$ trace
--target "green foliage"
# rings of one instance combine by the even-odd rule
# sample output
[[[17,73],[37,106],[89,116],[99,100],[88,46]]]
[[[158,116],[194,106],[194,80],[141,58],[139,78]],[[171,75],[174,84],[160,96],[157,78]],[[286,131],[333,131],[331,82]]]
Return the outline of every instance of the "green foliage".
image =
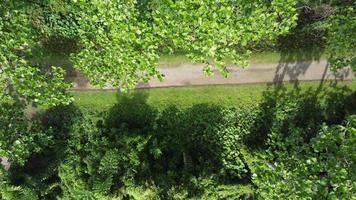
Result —
[[[2,198],[24,198],[32,196],[36,199],[208,199],[236,199],[273,198],[279,196],[298,199],[315,195],[325,197],[333,195],[342,198],[352,195],[352,185],[355,175],[351,169],[354,167],[353,144],[354,116],[344,128],[332,124],[341,124],[347,116],[355,112],[354,91],[343,87],[330,87],[322,86],[308,90],[296,87],[291,90],[279,85],[266,91],[262,98],[262,103],[255,106],[227,107],[215,105],[200,104],[189,107],[168,106],[160,109],[147,103],[148,96],[144,93],[120,94],[116,105],[108,110],[79,109],[72,105],[51,108],[31,119],[22,118],[22,110],[10,110],[15,106],[3,104],[1,111],[0,147],[2,157],[8,157],[12,163],[10,171],[1,170],[0,193]],[[15,140],[20,140],[22,145],[14,149]],[[10,130],[9,124],[13,124]]]
[[[296,0],[298,15],[297,25],[287,34],[278,37],[276,45],[272,42],[262,43],[262,45],[258,43],[254,46],[262,46],[259,50],[269,48],[275,49],[276,47],[283,52],[289,61],[295,61],[298,57],[304,59],[319,59],[324,52],[327,56],[329,62],[332,69],[336,70],[341,68],[350,67],[355,71],[355,54],[353,49],[355,49],[355,9],[356,6],[354,1],[335,0],[331,1],[327,0]],[[298,52],[299,56],[296,58],[293,52]],[[309,51],[305,53],[304,48]]]
[[[279,146],[284,149],[288,149],[290,145],[294,146],[293,142],[287,144],[284,139],[290,134],[297,132],[303,135],[303,141],[309,141],[317,132],[322,122],[341,124],[345,117],[355,112],[355,94],[349,88],[336,86],[328,87],[324,85],[320,85],[316,88],[311,88],[304,90],[298,85],[292,90],[286,90],[288,89],[280,84],[265,91],[263,100],[257,117],[254,122],[253,129],[254,134],[249,135],[246,139],[250,141],[250,144],[266,144],[270,141],[274,147]]]
[[[323,126],[317,135],[308,143],[304,143],[297,142],[303,139],[300,133],[293,134],[286,139],[286,142],[295,142],[291,149],[279,151],[275,151],[269,152],[276,157],[274,161],[267,166],[263,163],[261,163],[254,177],[254,182],[258,188],[257,193],[261,198],[266,199],[284,198],[289,199],[351,199],[355,194],[355,184],[354,180],[355,178],[354,167],[355,169],[354,143],[356,139],[355,130],[356,125],[355,116],[351,116],[346,126]]]
[[[127,2],[123,1],[82,1],[78,3],[82,10],[79,22],[80,26],[79,32],[80,42],[83,47],[79,53],[74,55],[74,66],[86,74],[94,85],[98,85],[102,87],[108,84],[121,88],[134,87],[138,81],[147,80],[152,76],[162,78],[156,67],[157,61],[157,56],[155,52],[157,48],[155,41],[159,38],[155,38],[152,28],[148,26],[147,22],[142,22],[138,20],[138,13],[136,7],[136,1],[131,1]]]
[[[54,67],[47,69],[42,69],[38,66],[32,65],[31,60],[35,55],[35,49],[39,47],[37,42],[39,35],[32,25],[31,16],[36,11],[36,5],[21,1],[5,1],[0,6],[0,39],[1,43],[0,58],[1,65],[0,72],[0,87],[2,91],[0,95],[9,98],[22,98],[39,105],[50,106],[57,105],[63,103],[68,104],[71,100],[68,96],[64,94],[66,89],[68,89],[70,85],[64,82],[63,76],[64,72],[61,68]]]
[[[36,18],[36,22],[35,27],[40,30],[43,35],[43,40],[72,40],[77,39],[79,26],[78,22],[79,18],[79,8],[69,0],[62,0],[58,1],[46,1],[39,3],[39,9],[37,9]]]
[[[297,87],[290,93],[278,86],[264,95],[262,104],[252,107],[228,108],[203,104],[197,105],[186,104],[187,108],[170,107],[159,110],[147,104],[144,96],[126,97],[122,94],[116,106],[106,112],[97,113],[77,110],[73,105],[65,107],[59,105],[69,105],[73,99],[65,92],[71,87],[64,79],[65,70],[59,66],[46,66],[41,62],[47,50],[74,44],[78,51],[70,51],[75,68],[86,74],[94,85],[104,86],[110,85],[124,89],[134,87],[138,81],[146,82],[152,78],[163,78],[156,66],[160,55],[164,53],[185,52],[192,61],[206,63],[205,74],[211,75],[215,66],[226,77],[225,60],[232,58],[237,65],[246,66],[250,48],[257,44],[273,41],[289,32],[296,24],[296,2],[292,0],[252,1],[213,0],[199,1],[194,0],[180,1],[134,1],[60,0],[42,1],[4,0],[0,6],[0,155],[11,160],[11,170],[0,169],[0,199],[178,199],[201,198],[206,199],[253,198],[250,186],[240,188],[241,184],[251,184],[251,173],[257,196],[264,198],[306,199],[310,198],[351,199],[355,194],[354,154],[355,132],[355,117],[351,117],[345,126],[337,126],[348,116],[355,113],[355,93],[343,88],[338,88],[334,91],[325,91],[322,87],[304,92]],[[325,22],[311,23],[299,20],[307,34],[314,31],[322,31],[321,39],[327,36],[326,48],[332,66],[336,69],[349,65],[355,69],[355,3],[351,1],[337,1],[331,14],[323,15]],[[255,159],[245,148],[246,144],[250,147],[267,148],[261,159]],[[25,110],[30,106],[50,108],[37,116],[26,115]],[[235,187],[227,184],[240,184]],[[310,3],[315,1],[300,1]]]
[[[214,172],[218,174],[222,177],[228,177],[228,179],[241,178],[248,174],[248,170],[239,151],[239,144],[244,136],[248,133],[253,117],[254,119],[252,110],[232,109],[226,109],[216,106],[202,105],[194,106],[185,110],[179,110],[174,107],[169,107],[163,111],[157,121],[157,136],[152,137],[154,147],[158,148],[158,155],[159,159],[154,163],[162,162],[161,166],[167,165],[167,168],[158,168],[157,171],[165,170],[177,172],[183,169],[174,168],[178,166],[183,166],[185,170],[202,175]]]
[[[156,66],[161,53],[185,52],[193,61],[206,63],[205,73],[211,75],[215,67],[227,77],[228,73],[224,61],[231,59],[241,66],[246,66],[251,48],[261,43],[270,43],[285,35],[298,23],[291,36],[280,41],[309,41],[314,46],[323,46],[326,40],[327,50],[332,66],[339,68],[349,65],[354,66],[355,61],[353,52],[354,46],[354,2],[346,1],[295,1],[291,0],[255,1],[158,1],[112,1],[104,2],[91,0],[83,1],[56,0],[46,1],[14,1],[6,0],[0,7],[1,62],[0,79],[1,96],[18,96],[39,105],[50,106],[69,103],[73,100],[64,93],[71,86],[64,81],[64,70],[58,66],[47,67],[33,61],[41,60],[49,49],[70,53],[75,67],[88,76],[93,84],[101,86],[111,85],[122,88],[132,88],[140,81],[147,81],[152,78],[163,78]],[[296,6],[300,6],[300,14],[297,22]],[[64,49],[73,45],[77,51]],[[289,49],[291,45],[283,44]]]
[[[24,200],[36,200],[38,199],[36,195],[31,189],[19,187],[20,186],[8,186],[10,185],[1,184],[0,186],[2,187],[0,197],[4,200],[11,200],[15,199]]]
[[[213,65],[226,76],[229,74],[225,67],[224,58],[233,58],[234,63],[244,66],[248,65],[247,60],[249,53],[246,47],[249,43],[256,42],[269,38],[273,38],[288,31],[296,19],[295,10],[293,1],[272,1],[271,3],[243,1],[194,1],[184,2],[182,1],[172,2],[166,1],[170,3],[155,5],[153,17],[155,24],[155,32],[158,32],[165,42],[177,48],[185,51],[190,58],[197,62],[201,62],[207,65],[204,71],[208,75],[212,74]],[[208,58],[212,58],[213,63],[209,62]]]
[[[153,1],[137,2],[111,1],[105,2],[88,0],[77,3],[81,10],[79,22],[79,30],[80,42],[83,48],[78,54],[73,54],[73,60],[76,68],[88,76],[92,84],[101,86],[110,85],[121,88],[134,87],[138,81],[146,82],[152,78],[163,78],[156,67],[158,59],[162,51],[167,51],[171,53],[176,50],[183,51],[195,62],[202,62],[208,65],[203,71],[208,75],[212,74],[213,65],[227,77],[228,73],[223,59],[232,58],[238,65],[247,66],[247,60],[249,53],[247,45],[253,42],[273,38],[286,33],[293,26],[296,19],[296,11],[292,0],[285,1],[275,0],[269,3],[261,1],[252,2],[246,1]],[[209,62],[212,57],[213,63]]]
[[[156,200],[163,199],[159,197],[159,193],[158,188],[153,185],[147,186],[128,185],[125,189],[122,189],[118,195],[119,197],[119,199],[130,198],[128,199],[139,200]]]
[[[249,117],[243,117],[250,112],[237,109],[225,109],[203,105],[180,111],[172,107],[162,111],[156,118],[157,112],[143,101],[145,97],[135,95],[131,97],[122,97],[117,105],[101,117],[86,118],[82,115],[72,126],[68,140],[67,159],[60,168],[59,175],[63,183],[62,188],[65,198],[77,195],[77,198],[84,198],[79,195],[88,195],[95,199],[97,194],[104,196],[109,195],[116,191],[118,196],[133,195],[126,192],[135,191],[130,184],[148,178],[154,180],[158,185],[165,184],[159,177],[163,178],[165,173],[172,174],[168,177],[174,181],[183,181],[180,176],[189,173],[200,175],[215,173],[224,180],[240,179],[248,174],[248,170],[238,150],[238,144],[244,134],[248,134],[249,124]],[[168,196],[170,192],[165,189],[163,193]],[[213,120],[211,125],[207,123],[208,119]],[[194,151],[200,144],[200,151]],[[185,154],[187,160],[182,159]],[[173,187],[168,185],[167,190]],[[78,180],[78,183],[71,180]]]
[[[0,157],[6,157],[10,158],[14,164],[18,164],[23,165],[31,154],[37,152],[41,151],[43,147],[51,144],[51,139],[52,129],[44,130],[36,119],[30,121],[24,117],[23,106],[18,102],[14,102],[12,103],[9,102],[0,104]]]
[[[10,181],[10,177],[8,173],[2,168],[0,168],[0,198],[4,200],[11,200],[15,199],[24,200],[36,200],[37,198],[35,193],[31,189],[24,187],[11,185]]]
[[[356,48],[356,43],[355,39],[356,35],[356,2],[345,3],[345,6],[341,6],[337,8],[337,14],[330,21],[330,30],[328,38],[328,45],[327,50],[330,60],[331,66],[335,69],[341,68],[346,66],[350,66],[355,72],[356,68],[356,57],[354,49]]]
[[[64,193],[63,199],[81,199],[85,198],[94,199],[100,199],[110,194],[112,190],[123,186],[123,184],[132,180],[141,165],[141,155],[147,141],[144,135],[132,134],[126,131],[124,125],[126,121],[118,119],[113,122],[109,120],[106,122],[111,126],[107,126],[101,120],[97,122],[98,119],[92,118],[86,118],[83,116],[76,120],[69,132],[68,144],[66,152],[67,156],[60,169],[60,176],[62,184],[62,189]],[[115,123],[121,123],[122,127],[115,127]],[[125,114],[116,112],[118,114]]]

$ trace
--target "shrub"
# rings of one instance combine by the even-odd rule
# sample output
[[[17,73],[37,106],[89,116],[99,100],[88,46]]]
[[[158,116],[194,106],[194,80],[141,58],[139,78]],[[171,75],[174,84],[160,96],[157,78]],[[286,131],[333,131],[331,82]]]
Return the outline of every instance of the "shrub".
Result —
[[[355,194],[354,189],[355,185],[353,180],[355,177],[354,167],[355,168],[354,144],[356,140],[356,116],[351,116],[346,126],[328,126],[324,125],[315,137],[308,143],[303,144],[297,143],[287,151],[272,151],[271,154],[277,154],[276,159],[267,166],[261,162],[253,180],[258,187],[257,194],[264,199],[273,199],[277,198],[290,199],[351,199]],[[295,142],[300,135],[296,134],[287,138],[287,141]]]
[[[180,110],[175,107],[170,107],[162,111],[157,121],[157,128],[155,135],[152,139],[154,146],[158,146],[161,156],[158,160],[159,171],[164,170],[179,172],[180,171],[186,171],[197,175],[204,174],[218,173],[222,177],[229,179],[242,178],[248,174],[248,169],[239,151],[239,144],[241,144],[242,138],[249,133],[252,118],[251,110],[245,111],[242,109],[225,108],[217,106],[203,105],[196,105],[190,108]]]

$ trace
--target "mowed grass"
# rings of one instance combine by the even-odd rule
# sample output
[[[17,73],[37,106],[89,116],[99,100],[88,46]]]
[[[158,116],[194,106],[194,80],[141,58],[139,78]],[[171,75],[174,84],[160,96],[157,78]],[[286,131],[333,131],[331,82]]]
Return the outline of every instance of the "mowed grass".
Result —
[[[150,105],[159,108],[165,107],[169,105],[175,105],[179,107],[188,107],[197,104],[213,104],[225,106],[235,106],[258,105],[262,101],[264,92],[270,87],[266,84],[249,84],[247,85],[225,85],[203,86],[175,87],[165,88],[143,89],[134,90],[128,94],[133,95],[138,95]],[[116,91],[107,91],[100,90],[96,91],[72,91],[71,93],[75,99],[75,104],[80,107],[95,109],[109,108],[118,102],[118,97],[124,94],[120,94]],[[305,90],[311,88],[317,88],[321,83],[317,81],[309,81],[307,82],[301,82],[299,85],[300,89]],[[337,84],[346,86],[354,91],[356,90],[356,81],[347,81]],[[295,84],[291,83],[285,83],[286,88],[289,90],[293,90]],[[328,81],[322,86],[325,88],[330,87]],[[273,90],[272,86],[269,88]]]

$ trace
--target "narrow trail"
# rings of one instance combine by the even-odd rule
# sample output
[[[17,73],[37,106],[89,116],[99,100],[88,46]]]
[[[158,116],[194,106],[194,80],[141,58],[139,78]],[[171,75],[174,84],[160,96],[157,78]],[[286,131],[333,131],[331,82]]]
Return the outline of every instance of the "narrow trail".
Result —
[[[163,82],[154,79],[147,83],[139,83],[137,88],[145,88],[166,87],[181,86],[204,85],[233,84],[265,83],[298,80],[302,81],[311,80],[319,80],[323,79],[328,80],[352,80],[354,74],[350,68],[345,68],[339,71],[335,74],[330,71],[326,60],[321,60],[317,61],[280,62],[276,63],[252,63],[249,67],[244,69],[233,65],[228,65],[228,68],[231,73],[228,78],[223,77],[216,69],[213,76],[208,77],[203,74],[203,64],[197,64],[188,63],[178,64],[160,64],[159,67],[160,71],[166,76]],[[69,78],[74,82],[74,89],[83,90],[97,89],[89,84],[88,80],[81,73],[76,73]],[[115,89],[110,86],[108,86],[103,89]]]

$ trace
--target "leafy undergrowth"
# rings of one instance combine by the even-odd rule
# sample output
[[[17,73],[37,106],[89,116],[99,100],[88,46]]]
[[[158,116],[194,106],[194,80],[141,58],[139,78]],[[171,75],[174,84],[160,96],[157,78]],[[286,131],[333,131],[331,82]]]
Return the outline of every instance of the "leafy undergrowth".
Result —
[[[257,103],[229,105],[214,103],[200,104],[168,105],[150,101],[146,93],[138,92],[115,96],[116,102],[110,108],[79,106],[74,105],[57,107],[43,111],[32,118],[28,125],[16,127],[20,134],[8,134],[0,135],[1,156],[11,158],[12,164],[9,172],[0,167],[0,199],[96,199],[100,200],[119,199],[147,200],[152,199],[270,199],[351,199],[354,195],[355,166],[356,94],[351,82],[340,85],[322,85],[318,87],[313,82],[304,85],[274,85],[262,92]],[[0,109],[3,124],[18,124],[21,113]],[[1,125],[0,133],[7,133],[9,126]]]

